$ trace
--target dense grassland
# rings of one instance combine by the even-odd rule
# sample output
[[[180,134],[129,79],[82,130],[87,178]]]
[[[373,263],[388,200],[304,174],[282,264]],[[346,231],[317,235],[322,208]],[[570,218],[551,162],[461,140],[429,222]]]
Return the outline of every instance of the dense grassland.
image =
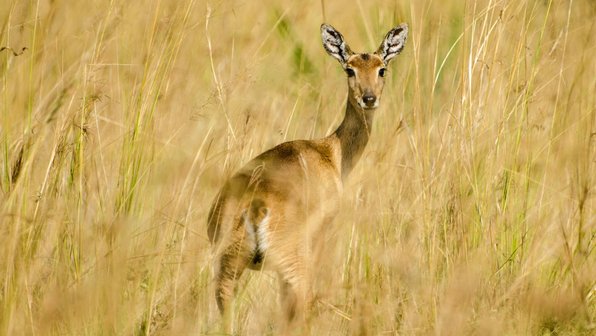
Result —
[[[325,236],[326,251],[316,272],[317,299],[310,322],[313,335],[590,335],[596,330],[596,2],[586,0],[372,1],[134,1],[4,0],[0,8],[0,47],[10,47],[0,52],[0,335],[164,335],[217,334],[218,315],[213,296],[211,257],[206,231],[206,214],[218,188],[237,168],[262,151],[285,140],[322,137],[335,128],[343,116],[348,85],[339,64],[324,53],[318,28],[324,20],[340,30],[355,51],[373,51],[389,28],[403,21],[411,26],[406,50],[392,63],[367,150],[344,188],[343,211]],[[273,274],[249,272],[243,276],[234,313],[236,331],[247,335],[276,334],[277,282]]]

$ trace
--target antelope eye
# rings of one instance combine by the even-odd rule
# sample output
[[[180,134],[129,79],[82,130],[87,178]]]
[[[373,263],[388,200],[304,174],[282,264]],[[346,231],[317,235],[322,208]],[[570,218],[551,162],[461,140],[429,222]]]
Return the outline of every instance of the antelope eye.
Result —
[[[379,71],[379,76],[381,77],[385,77],[386,73],[386,69],[385,68],[381,68]]]
[[[355,75],[355,74],[354,70],[350,68],[346,68],[346,70],[345,70],[349,78],[350,77],[354,77]]]

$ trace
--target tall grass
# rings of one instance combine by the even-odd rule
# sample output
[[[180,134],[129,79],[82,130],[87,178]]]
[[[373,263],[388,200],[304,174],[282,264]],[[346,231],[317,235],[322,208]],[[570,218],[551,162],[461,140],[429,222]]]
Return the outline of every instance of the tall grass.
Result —
[[[209,205],[220,185],[241,165],[265,149],[286,140],[325,136],[342,119],[347,87],[341,69],[320,47],[319,26],[323,20],[339,28],[356,51],[374,50],[386,31],[399,22],[409,22],[410,36],[404,53],[392,64],[369,146],[345,187],[342,212],[325,235],[326,253],[316,271],[316,305],[311,319],[313,335],[466,335],[588,335],[596,331],[596,61],[596,4],[592,1],[358,1],[349,5],[339,1],[267,1],[258,3],[234,1],[9,1],[0,7],[0,47],[10,47],[0,52],[0,335],[92,335],[217,334],[218,315],[213,297],[211,259],[205,224]],[[242,277],[234,318],[237,331],[248,335],[276,334],[276,280],[272,274],[249,272]]]

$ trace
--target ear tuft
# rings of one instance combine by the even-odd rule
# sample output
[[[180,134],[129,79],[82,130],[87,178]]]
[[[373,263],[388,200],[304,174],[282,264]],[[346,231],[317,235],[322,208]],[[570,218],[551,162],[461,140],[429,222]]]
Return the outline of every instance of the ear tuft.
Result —
[[[328,54],[335,58],[343,65],[347,62],[348,58],[352,53],[349,47],[345,42],[342,34],[330,25],[326,24],[321,24],[321,34],[323,45]]]
[[[392,29],[386,34],[385,38],[377,51],[377,53],[383,60],[386,64],[403,50],[407,38],[408,32],[408,24],[403,23]]]

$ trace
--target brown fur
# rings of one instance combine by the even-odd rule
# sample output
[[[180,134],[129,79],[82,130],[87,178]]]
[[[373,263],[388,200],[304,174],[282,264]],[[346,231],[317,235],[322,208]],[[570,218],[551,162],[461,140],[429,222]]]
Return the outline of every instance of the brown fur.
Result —
[[[374,54],[360,54],[358,55],[354,55],[348,59],[348,65],[359,69],[370,70],[370,69],[379,68],[384,66],[382,59],[378,55]]]
[[[375,54],[367,54],[368,56],[366,60],[360,54],[350,56],[347,63],[347,67],[354,69],[356,69],[356,76],[349,78],[348,83],[350,92],[348,96],[352,98],[352,103],[356,106],[364,107],[363,97],[366,95],[374,97],[376,99],[381,96],[382,91],[384,84],[384,78],[379,76],[378,73],[381,68],[384,68],[384,64],[381,58]]]
[[[339,201],[342,190],[342,183],[359,159],[369,139],[374,108],[362,109],[361,97],[363,93],[373,92],[379,98],[385,81],[378,74],[378,68],[386,66],[377,54],[357,55],[350,54],[346,66],[356,69],[357,75],[348,79],[349,91],[345,118],[335,132],[324,138],[316,140],[297,140],[283,143],[261,154],[249,162],[227,181],[215,199],[208,217],[208,235],[215,248],[216,258],[216,297],[218,306],[224,316],[225,326],[229,331],[229,307],[237,280],[245,269],[268,269],[277,272],[280,280],[281,298],[287,323],[286,328],[300,317],[305,318],[304,313],[311,299],[310,270],[315,261],[313,248],[317,232],[327,224],[339,212]],[[340,33],[332,31],[331,38],[342,38]],[[327,50],[339,50],[333,43]],[[262,261],[259,253],[264,253]],[[333,40],[329,43],[342,42]]]

